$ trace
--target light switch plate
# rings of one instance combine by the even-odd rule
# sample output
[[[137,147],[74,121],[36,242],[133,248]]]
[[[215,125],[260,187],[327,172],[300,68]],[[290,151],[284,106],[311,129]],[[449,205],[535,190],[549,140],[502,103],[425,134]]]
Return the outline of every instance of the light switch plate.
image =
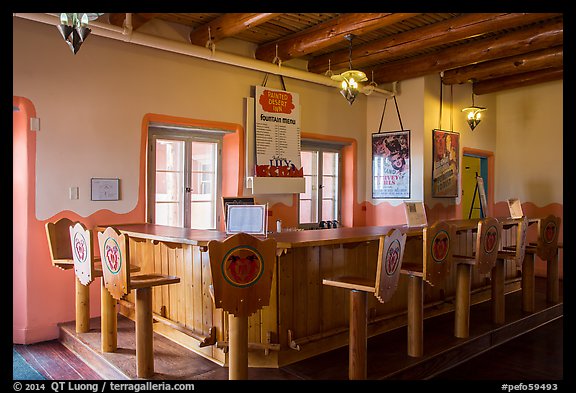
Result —
[[[69,190],[69,196],[70,200],[75,200],[79,199],[79,187],[70,187]]]

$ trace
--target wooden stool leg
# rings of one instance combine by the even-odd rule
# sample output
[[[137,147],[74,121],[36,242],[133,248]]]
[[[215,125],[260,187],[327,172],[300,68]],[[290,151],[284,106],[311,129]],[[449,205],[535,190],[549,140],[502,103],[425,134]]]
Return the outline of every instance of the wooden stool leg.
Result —
[[[505,260],[501,259],[497,259],[491,273],[492,277],[491,293],[492,297],[492,319],[495,324],[503,324],[505,321],[505,303],[504,286],[505,282],[504,267]]]
[[[349,380],[363,380],[367,378],[367,297],[365,291],[350,290],[350,318],[349,341]]]
[[[423,354],[423,281],[422,277],[414,276],[409,276],[408,285],[408,313],[407,317],[408,343],[408,355],[414,357],[421,357]]]
[[[559,302],[559,251],[555,258],[547,261],[547,289],[546,298],[548,302],[555,304]]]
[[[248,316],[240,316],[236,317],[229,313],[229,380],[245,380],[248,376]]]
[[[104,278],[102,278],[101,281],[101,348],[102,352],[115,352],[117,349],[117,324],[116,301],[105,287]]]
[[[522,274],[522,309],[524,312],[533,313],[535,306],[535,277],[534,254],[530,253],[526,253],[523,261]]]
[[[136,347],[137,369],[137,376],[140,378],[146,378],[152,376],[154,372],[153,341],[153,329],[152,306],[152,288],[147,287],[145,288],[139,288],[135,290],[136,306]]]
[[[470,297],[471,277],[471,265],[467,264],[457,264],[457,276],[455,300],[455,317],[454,336],[460,338],[467,338],[469,334]]]
[[[76,333],[84,333],[89,331],[90,309],[90,296],[89,287],[82,284],[76,276],[75,280],[76,298],[75,296],[76,320]]]

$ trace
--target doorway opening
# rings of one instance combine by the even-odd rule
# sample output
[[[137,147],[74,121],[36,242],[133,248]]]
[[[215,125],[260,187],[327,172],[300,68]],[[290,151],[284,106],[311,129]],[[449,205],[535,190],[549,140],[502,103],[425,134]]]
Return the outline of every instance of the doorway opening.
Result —
[[[487,212],[481,210],[480,195],[476,188],[477,184],[476,176],[482,176],[484,187],[484,193],[488,196],[489,183],[492,179],[489,179],[488,160],[487,156],[469,153],[464,152],[462,166],[462,196],[461,205],[463,218],[481,218],[487,216]]]

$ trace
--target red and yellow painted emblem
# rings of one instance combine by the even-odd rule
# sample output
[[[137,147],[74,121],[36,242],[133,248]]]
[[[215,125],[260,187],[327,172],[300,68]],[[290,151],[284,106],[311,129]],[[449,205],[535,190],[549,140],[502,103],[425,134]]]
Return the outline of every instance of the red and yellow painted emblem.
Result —
[[[264,270],[264,265],[263,258],[257,250],[248,246],[239,246],[230,250],[223,259],[221,266],[222,275],[228,283],[236,287],[243,288],[252,286],[259,280]]]
[[[385,271],[388,276],[393,276],[400,264],[400,258],[401,246],[399,240],[394,240],[390,245],[386,253],[385,262]]]
[[[431,248],[431,255],[435,262],[442,263],[447,256],[450,245],[450,239],[448,233],[443,230],[438,232],[432,241]]]
[[[86,241],[83,235],[79,233],[75,233],[74,238],[74,251],[77,257],[77,261],[80,262],[85,262],[87,257],[87,248]]]
[[[121,268],[122,264],[122,257],[119,245],[114,238],[108,237],[104,244],[104,250],[105,254],[104,257],[105,265],[109,271],[113,274],[118,274]]]
[[[552,243],[555,237],[556,233],[556,227],[555,223],[551,222],[547,223],[547,224],[545,228],[544,235],[544,241],[547,243]]]
[[[484,247],[484,251],[489,254],[493,252],[495,250],[498,238],[497,234],[497,230],[495,226],[492,226],[486,231]]]

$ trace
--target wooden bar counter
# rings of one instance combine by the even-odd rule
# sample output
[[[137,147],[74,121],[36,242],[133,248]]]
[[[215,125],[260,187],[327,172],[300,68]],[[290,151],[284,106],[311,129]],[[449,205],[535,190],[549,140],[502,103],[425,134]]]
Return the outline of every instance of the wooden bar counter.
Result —
[[[414,258],[422,256],[422,229],[409,229],[404,226],[373,226],[271,233],[277,242],[277,261],[273,278],[270,305],[249,317],[249,366],[254,367],[280,367],[346,345],[348,341],[349,300],[345,293],[322,285],[322,278],[346,275],[358,275],[375,276],[379,237],[393,228],[399,228],[408,233],[405,255]],[[141,274],[154,272],[179,276],[181,280],[179,284],[154,289],[154,331],[167,337],[221,365],[227,365],[228,319],[222,310],[215,308],[210,293],[211,277],[207,245],[210,240],[225,240],[226,234],[220,231],[198,230],[149,224],[124,224],[113,226],[130,236],[131,263],[141,267]],[[407,278],[401,277],[397,291],[389,303],[381,304],[373,296],[368,299],[368,337],[406,325],[407,295]],[[455,285],[455,269],[453,269],[447,288],[443,291],[424,285],[425,318],[452,311]],[[466,220],[460,223],[456,243],[456,252],[461,253],[472,250],[474,238],[472,231],[478,221]],[[489,279],[474,272],[472,276],[472,289],[481,301],[489,300],[490,294]],[[507,292],[519,289],[519,275],[515,266],[509,263],[506,271]],[[121,313],[134,320],[133,294],[129,294],[121,305]]]

